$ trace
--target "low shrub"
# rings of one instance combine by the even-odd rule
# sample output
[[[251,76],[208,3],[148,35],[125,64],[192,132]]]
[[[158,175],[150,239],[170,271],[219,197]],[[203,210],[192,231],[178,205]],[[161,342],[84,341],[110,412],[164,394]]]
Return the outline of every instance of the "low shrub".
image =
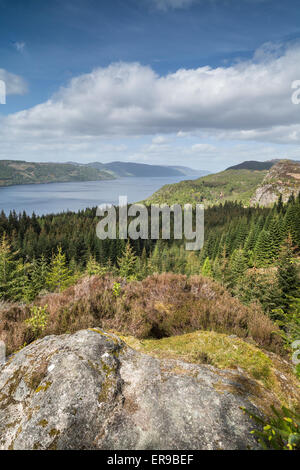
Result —
[[[34,334],[38,336],[40,334],[45,330],[47,326],[48,319],[47,304],[43,307],[34,305],[30,308],[31,316],[31,317],[25,321],[26,325],[28,325],[32,330]]]
[[[125,282],[124,280],[107,275],[101,277],[95,276],[83,278],[75,285],[60,293],[49,294],[36,300],[35,305],[44,308],[47,304],[48,318],[47,325],[40,335],[69,333],[82,329],[96,326],[106,329],[111,329],[140,338],[161,338],[201,330],[209,330],[227,334],[232,334],[255,341],[260,347],[276,352],[283,352],[283,342],[277,333],[279,329],[256,305],[245,306],[238,299],[234,298],[222,287],[212,280],[201,276],[192,276],[188,278],[183,275],[168,273],[157,275],[152,275],[141,281]],[[29,343],[33,335],[25,321],[32,316],[29,306],[20,306],[16,305],[6,306],[0,313],[0,338],[7,342],[7,349],[13,351],[25,343]]]

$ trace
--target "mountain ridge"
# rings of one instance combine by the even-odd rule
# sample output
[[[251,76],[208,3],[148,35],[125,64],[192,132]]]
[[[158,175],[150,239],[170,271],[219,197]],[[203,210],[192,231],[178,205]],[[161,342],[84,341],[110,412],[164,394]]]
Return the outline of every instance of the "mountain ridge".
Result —
[[[185,180],[175,184],[165,185],[146,200],[148,204],[171,204],[203,203],[206,207],[228,201],[236,201],[241,203],[245,206],[256,205],[254,204],[267,205],[274,203],[278,198],[281,193],[285,202],[293,192],[296,196],[300,190],[300,166],[299,162],[292,160],[280,160],[270,165],[270,170],[264,169],[265,164],[259,166],[263,169],[259,169],[251,162],[244,162],[237,167],[242,166],[242,168],[229,168],[221,172],[204,176],[194,180]],[[249,166],[254,166],[254,169],[249,169]]]
[[[111,172],[115,177],[152,177],[175,176],[186,176],[203,175],[209,173],[204,170],[195,170],[191,168],[183,166],[177,165],[153,165],[144,163],[128,162],[114,161],[109,163],[93,162],[86,164],[86,166],[94,168],[101,169]]]
[[[0,160],[0,186],[6,186],[28,184],[37,184],[57,182],[92,181],[105,180],[109,180],[126,177],[151,177],[184,176],[197,176],[209,173],[207,171],[195,170],[182,166],[168,166],[126,162],[111,162],[106,164],[99,162],[83,163],[69,162],[65,163],[55,162],[28,162],[24,160]]]
[[[76,166],[66,163],[61,164],[51,163],[43,163],[9,160],[0,160],[0,186],[6,186],[28,184],[34,184],[58,182],[85,181],[114,179],[106,170],[101,171],[85,167]]]

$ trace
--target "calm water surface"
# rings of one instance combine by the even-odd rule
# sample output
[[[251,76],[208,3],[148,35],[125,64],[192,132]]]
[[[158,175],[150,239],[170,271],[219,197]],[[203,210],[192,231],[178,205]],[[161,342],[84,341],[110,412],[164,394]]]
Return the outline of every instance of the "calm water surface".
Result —
[[[31,215],[33,211],[38,215],[61,212],[69,210],[76,211],[89,207],[93,207],[103,203],[108,203],[117,204],[119,195],[127,195],[129,202],[134,202],[142,200],[146,198],[165,184],[174,183],[190,178],[183,176],[181,177],[170,177],[140,178],[134,177],[105,181],[74,182],[26,185],[21,185],[6,187],[0,187],[0,211],[3,210],[7,215],[12,209],[18,213],[24,210]]]

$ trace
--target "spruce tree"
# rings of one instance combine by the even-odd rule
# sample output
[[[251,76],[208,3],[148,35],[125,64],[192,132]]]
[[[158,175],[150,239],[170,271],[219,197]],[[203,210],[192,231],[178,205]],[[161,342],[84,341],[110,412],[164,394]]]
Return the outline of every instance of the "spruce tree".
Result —
[[[296,297],[297,293],[297,289],[299,285],[296,266],[294,261],[292,247],[292,242],[291,237],[288,237],[283,246],[280,255],[278,262],[277,278],[278,284],[280,291],[280,301],[283,309],[288,310],[292,297]]]
[[[47,279],[49,271],[49,267],[46,259],[43,254],[39,259],[34,259],[31,265],[30,275],[31,279],[31,286],[32,292],[31,294],[32,300],[41,292],[45,289],[47,283]]]
[[[206,277],[211,277],[213,276],[212,269],[209,257],[206,257],[206,258],[202,267],[202,275]]]
[[[285,228],[285,232],[288,237],[290,233],[293,244],[296,245],[299,243],[300,239],[300,212],[298,204],[293,203],[289,203],[284,219]]]
[[[86,268],[86,273],[90,276],[96,275],[101,276],[102,276],[107,272],[107,268],[102,266],[97,262],[93,256],[90,256],[87,263]]]
[[[155,245],[154,249],[150,258],[150,271],[153,273],[160,273],[162,268],[162,259],[163,243],[161,239],[158,239]]]
[[[12,253],[11,246],[5,233],[2,237],[0,244],[0,298],[11,300],[20,300],[22,297],[22,289],[26,282],[26,278],[27,276],[24,271],[24,267],[21,260],[16,260],[17,253]]]
[[[60,292],[70,285],[71,279],[71,274],[66,262],[66,255],[62,252],[62,248],[63,247],[59,246],[56,254],[53,255],[52,258],[49,272],[47,278],[47,285],[51,291],[58,291]]]
[[[267,230],[262,230],[259,236],[255,246],[254,253],[256,262],[258,267],[264,267],[272,262],[272,243],[271,239],[270,232],[266,231]]]
[[[132,280],[136,278],[136,274],[135,270],[136,266],[136,262],[137,258],[134,253],[129,242],[130,241],[128,241],[121,257],[118,258],[118,264],[119,272],[120,276],[127,279],[128,280]]]
[[[15,301],[23,301],[27,302],[31,301],[33,297],[32,294],[32,288],[31,281],[29,277],[30,263],[25,263],[21,260],[16,260],[15,267],[12,274],[12,280],[10,290],[10,298]]]
[[[230,287],[234,287],[237,282],[243,277],[246,271],[248,266],[247,264],[247,260],[242,249],[238,249],[233,252],[233,253],[230,259],[230,266],[229,264],[230,272]]]
[[[274,216],[270,222],[269,226],[270,242],[270,257],[272,261],[273,261],[278,258],[281,244],[282,240],[282,236],[279,221]]]
[[[2,237],[0,245],[0,298],[9,298],[11,293],[10,291],[11,287],[12,275],[15,267],[12,253],[11,252],[11,248],[5,233]]]

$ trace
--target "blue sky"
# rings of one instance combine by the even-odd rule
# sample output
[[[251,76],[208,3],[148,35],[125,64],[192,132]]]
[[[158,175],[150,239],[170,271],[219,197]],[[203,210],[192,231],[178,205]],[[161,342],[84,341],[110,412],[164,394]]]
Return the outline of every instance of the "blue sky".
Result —
[[[44,0],[0,0],[0,76],[6,83],[8,93],[5,105],[0,105],[0,136],[3,143],[0,157],[41,161],[98,161],[125,160],[170,164],[182,164],[216,171],[241,160],[287,157],[300,159],[299,146],[300,107],[293,105],[290,100],[292,80],[300,80],[299,54],[300,22],[299,6],[296,1],[258,0],[102,0]],[[195,101],[196,80],[202,97]],[[271,84],[263,92],[262,83],[265,78]],[[249,83],[251,90],[250,97],[247,88]]]

